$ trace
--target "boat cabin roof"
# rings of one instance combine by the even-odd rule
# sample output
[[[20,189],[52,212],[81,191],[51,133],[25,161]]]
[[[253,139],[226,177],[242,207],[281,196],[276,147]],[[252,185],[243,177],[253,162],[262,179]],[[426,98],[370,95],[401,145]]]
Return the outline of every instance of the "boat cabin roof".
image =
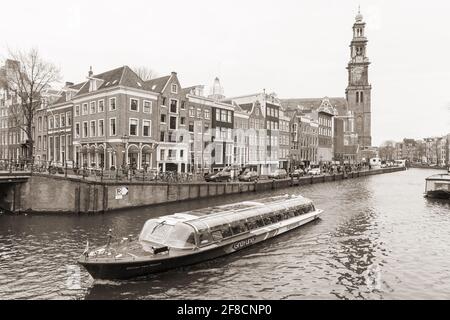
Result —
[[[450,182],[450,175],[448,174],[438,174],[436,175],[431,176],[427,178],[426,177],[426,181],[446,181]]]
[[[288,195],[261,199],[253,201],[246,201],[238,203],[184,212],[148,220],[145,224],[141,232],[139,239],[161,243],[180,248],[193,246],[196,242],[194,234],[212,233],[216,230],[234,229],[251,222],[276,215],[286,214],[290,211],[304,212],[304,213],[313,211],[314,207],[311,200],[305,198],[300,196]]]
[[[234,204],[219,206],[205,209],[212,213],[196,217],[196,218],[184,222],[193,226],[198,230],[217,227],[226,224],[231,224],[236,223],[239,221],[287,209],[293,206],[312,204],[311,200],[298,196],[290,196],[282,196],[266,198],[252,201],[246,201]],[[193,215],[204,213],[204,209],[190,211],[189,213]]]

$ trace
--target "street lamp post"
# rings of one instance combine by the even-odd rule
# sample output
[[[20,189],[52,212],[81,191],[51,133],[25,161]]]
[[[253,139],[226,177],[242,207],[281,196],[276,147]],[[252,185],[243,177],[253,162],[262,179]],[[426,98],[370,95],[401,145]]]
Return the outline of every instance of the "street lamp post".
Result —
[[[121,138],[123,145],[123,152],[122,150],[123,156],[123,167],[125,167],[126,159],[125,160],[126,156],[126,151],[127,145],[130,139],[130,137],[126,134],[121,137]]]

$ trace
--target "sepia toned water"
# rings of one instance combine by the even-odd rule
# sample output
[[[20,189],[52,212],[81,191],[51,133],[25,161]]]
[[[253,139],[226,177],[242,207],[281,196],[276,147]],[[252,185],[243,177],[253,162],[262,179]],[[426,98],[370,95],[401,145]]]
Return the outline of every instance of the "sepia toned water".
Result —
[[[0,298],[5,299],[392,299],[413,298],[450,299],[450,203],[423,198],[424,178],[439,171],[431,170],[411,169],[407,171],[280,190],[273,192],[234,196],[98,215],[56,215],[0,216]],[[88,238],[91,244],[102,245],[106,243],[108,229],[112,227],[115,235],[126,236],[130,234],[137,235],[147,218],[185,210],[286,193],[299,193],[314,200],[317,207],[325,210],[321,219],[291,232],[231,255],[197,265],[150,276],[144,279],[129,281],[94,281],[75,261],[82,251]]]

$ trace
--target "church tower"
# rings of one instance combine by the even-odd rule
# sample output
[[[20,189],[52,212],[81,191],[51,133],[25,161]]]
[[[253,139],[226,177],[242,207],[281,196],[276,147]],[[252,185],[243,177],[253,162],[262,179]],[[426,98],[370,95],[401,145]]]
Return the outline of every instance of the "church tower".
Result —
[[[370,63],[367,54],[367,45],[368,41],[365,35],[365,27],[366,25],[360,12],[358,12],[353,28],[353,38],[350,45],[351,51],[351,58],[347,68],[348,72],[348,85],[346,91],[346,97],[349,109],[354,112],[355,118],[355,129],[358,136],[358,142],[361,148],[372,146],[371,129],[371,86],[368,79],[368,71]]]

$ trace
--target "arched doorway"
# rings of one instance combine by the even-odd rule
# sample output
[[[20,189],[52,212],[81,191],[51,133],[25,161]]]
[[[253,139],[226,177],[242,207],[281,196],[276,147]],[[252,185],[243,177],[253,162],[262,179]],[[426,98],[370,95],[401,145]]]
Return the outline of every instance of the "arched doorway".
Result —
[[[153,150],[151,146],[147,145],[143,145],[141,150],[142,154],[141,167],[144,168],[151,168],[152,166],[152,152]]]
[[[132,167],[134,166],[137,168],[139,168],[139,147],[133,144],[128,147],[128,165]]]
[[[97,154],[97,163],[98,167],[103,168],[105,167],[105,150],[103,145],[99,145],[96,150]]]

